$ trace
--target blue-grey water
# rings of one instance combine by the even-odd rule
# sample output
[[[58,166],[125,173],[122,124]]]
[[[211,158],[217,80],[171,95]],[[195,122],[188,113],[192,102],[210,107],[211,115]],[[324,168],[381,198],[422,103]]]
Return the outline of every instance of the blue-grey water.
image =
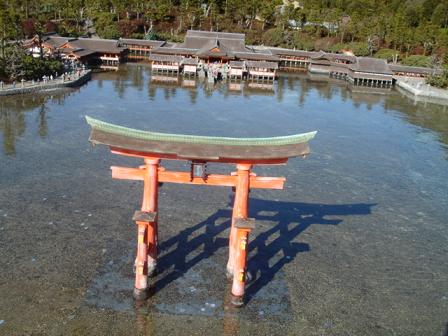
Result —
[[[78,89],[0,98],[0,335],[435,335],[448,336],[448,107],[429,103],[416,103],[395,90],[374,92],[335,81],[303,75],[282,75],[274,85],[211,84],[186,80],[170,81],[152,76],[147,66],[129,64],[114,72],[96,74],[88,84]],[[256,167],[256,174],[287,177],[284,191],[252,190],[249,214],[257,219],[257,227],[251,236],[249,267],[254,279],[247,287],[247,305],[239,310],[229,306],[228,293],[230,289],[225,277],[231,198],[231,189],[164,184],[160,192],[160,250],[159,268],[150,300],[137,307],[132,300],[135,225],[130,221],[142,198],[140,182],[111,180],[110,165],[137,166],[142,162],[110,154],[106,147],[89,145],[85,115],[126,126],[163,132],[242,137],[275,136],[318,130],[316,138],[311,142],[312,154],[306,159],[292,159],[286,166]],[[230,172],[234,167],[211,165],[209,171]],[[186,164],[165,162],[167,168],[189,170]]]

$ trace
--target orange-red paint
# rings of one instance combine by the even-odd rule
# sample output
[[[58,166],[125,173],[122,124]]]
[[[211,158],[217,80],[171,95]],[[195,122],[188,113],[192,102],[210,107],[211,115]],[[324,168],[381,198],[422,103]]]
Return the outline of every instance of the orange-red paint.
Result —
[[[206,180],[199,177],[191,179],[191,176],[189,172],[170,172],[164,171],[163,167],[159,168],[158,178],[159,182],[164,182],[186,184],[203,185],[236,187],[237,183],[237,176],[231,175],[208,174]],[[286,179],[281,177],[266,177],[250,176],[250,183],[251,189],[283,189],[284,183]],[[112,177],[117,179],[140,180],[144,180],[144,176],[145,172],[144,169],[116,167],[111,167],[112,173]]]
[[[154,271],[157,260],[158,212],[158,187],[160,182],[216,186],[235,187],[235,195],[229,241],[229,257],[227,265],[227,273],[232,279],[232,287],[231,292],[234,297],[239,298],[241,303],[245,292],[246,263],[250,229],[235,227],[236,218],[248,219],[248,211],[249,191],[254,188],[273,189],[282,189],[286,178],[278,177],[261,177],[251,172],[253,164],[284,164],[288,158],[277,160],[256,160],[252,162],[230,162],[236,164],[237,171],[227,175],[207,174],[203,177],[193,177],[191,172],[167,171],[160,165],[160,159],[168,159],[181,160],[183,159],[164,154],[160,155],[134,152],[112,148],[112,152],[117,154],[134,157],[143,158],[146,163],[138,168],[111,167],[113,178],[119,179],[140,180],[144,182],[143,200],[141,210],[145,212],[151,212],[156,213],[154,221],[150,222],[137,221],[138,230],[135,285],[136,291],[146,291],[148,287],[148,277]]]

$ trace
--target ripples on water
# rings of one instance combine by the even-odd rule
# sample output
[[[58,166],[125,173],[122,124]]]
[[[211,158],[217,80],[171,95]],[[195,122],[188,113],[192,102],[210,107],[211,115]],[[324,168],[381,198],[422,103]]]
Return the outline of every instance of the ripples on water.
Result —
[[[196,328],[231,334],[236,330],[273,334],[295,330],[304,334],[408,335],[441,334],[448,320],[447,216],[448,212],[448,107],[429,103],[417,103],[395,91],[372,91],[317,77],[309,78],[305,75],[283,75],[272,85],[229,83],[209,84],[188,79],[170,80],[150,76],[149,68],[128,64],[116,72],[97,74],[86,86],[73,90],[0,98],[0,129],[2,149],[0,153],[0,288],[2,329],[12,334],[35,330],[45,333],[67,329],[76,334],[94,326],[98,331],[152,328],[148,316],[156,312],[159,325],[153,334],[178,327],[178,323],[191,323]],[[113,156],[104,148],[91,148],[87,141],[89,130],[84,120],[85,115],[131,127],[164,132],[247,137],[283,135],[318,130],[317,138],[311,142],[312,154],[307,160],[293,159],[286,166],[256,169],[258,174],[287,176],[287,183],[284,191],[254,191],[251,195],[251,213],[259,222],[253,237],[250,263],[258,278],[248,287],[250,303],[239,312],[228,312],[224,295],[228,290],[222,275],[225,263],[229,191],[218,188],[202,189],[180,186],[164,186],[161,193],[161,263],[163,271],[157,281],[155,299],[135,321],[127,317],[134,311],[130,296],[134,230],[129,220],[140,199],[139,183],[112,181],[108,168],[112,164],[135,165],[139,162]],[[34,311],[25,323],[20,317],[30,309]],[[220,171],[227,169],[216,164],[211,168]],[[166,163],[180,169],[186,167]]]

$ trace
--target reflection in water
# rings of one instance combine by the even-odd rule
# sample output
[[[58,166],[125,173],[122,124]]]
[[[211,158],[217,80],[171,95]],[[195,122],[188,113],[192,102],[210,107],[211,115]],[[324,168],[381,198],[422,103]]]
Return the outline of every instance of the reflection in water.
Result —
[[[395,99],[385,99],[384,104],[385,109],[389,111],[398,111],[402,112],[405,119],[412,124],[434,131],[438,134],[440,140],[444,145],[444,147],[448,149],[448,106],[432,103],[418,102],[407,100],[406,103],[405,108],[403,108],[403,102]]]
[[[18,138],[24,135],[27,128],[26,113],[33,111],[37,111],[37,133],[40,138],[44,138],[48,135],[47,115],[49,102],[58,104],[62,104],[66,96],[70,95],[72,91],[69,92],[64,90],[50,95],[46,94],[21,95],[12,97],[4,97],[0,98],[0,130],[3,134],[3,149],[5,154],[10,155],[16,154],[16,142]]]
[[[156,331],[154,318],[154,314],[149,312],[152,307],[152,299],[147,301],[134,301],[134,305],[136,317],[136,331],[138,336],[151,336],[156,335]],[[154,295],[154,288],[151,287],[150,290],[151,291],[150,296]]]
[[[231,302],[231,294],[230,296],[232,284],[229,281],[226,288],[223,304],[224,308],[223,325],[223,331],[222,336],[233,336],[239,334],[239,318],[238,311],[240,308],[235,307]]]
[[[2,301],[9,310],[1,313],[6,322],[1,328],[12,326],[17,334],[25,334],[44,319],[47,324],[36,332],[43,334],[106,334],[116,330],[131,330],[143,335],[166,333],[194,323],[198,332],[212,326],[216,334],[287,334],[292,330],[305,335],[302,321],[318,332],[329,316],[342,323],[328,333],[351,329],[355,335],[366,335],[373,329],[383,334],[415,334],[424,335],[441,334],[445,321],[446,273],[446,186],[448,162],[444,161],[441,141],[448,145],[447,107],[414,102],[394,90],[364,93],[341,82],[312,81],[305,75],[282,75],[272,88],[250,88],[247,82],[208,83],[197,79],[194,86],[180,77],[177,85],[151,81],[150,69],[141,65],[125,65],[116,72],[94,74],[94,80],[67,100],[72,91],[46,93],[0,99],[0,163],[0,197],[0,253],[7,262],[0,273]],[[249,268],[254,280],[247,286],[248,306],[236,312],[227,308],[224,271],[227,254],[230,208],[224,198],[228,190],[202,191],[192,196],[193,187],[170,185],[164,187],[160,206],[166,210],[160,246],[160,271],[155,282],[157,293],[133,317],[126,313],[131,306],[132,266],[134,259],[133,229],[124,227],[140,189],[110,180],[108,166],[121,158],[112,158],[105,148],[91,150],[87,141],[88,127],[82,117],[86,114],[114,123],[157,131],[229,136],[267,136],[318,129],[319,135],[312,144],[314,154],[307,160],[291,160],[286,167],[260,167],[257,173],[268,176],[287,175],[288,181],[283,191],[253,191],[249,210],[258,223],[250,241]],[[28,248],[16,250],[11,244],[20,240],[25,229],[33,238]],[[24,289],[43,300],[38,310],[36,302],[16,300]],[[22,327],[21,311],[31,307],[35,311]],[[59,268],[55,269],[54,262],[66,249]],[[70,322],[66,316],[75,308],[77,317]],[[33,218],[33,226],[22,222],[20,218]],[[25,268],[34,281],[23,278]]]
[[[143,65],[134,65],[121,66],[119,71],[101,73],[95,77],[99,89],[103,89],[103,81],[111,82],[114,90],[118,97],[125,99],[128,88],[136,88],[139,92],[147,88],[147,95],[151,101],[155,101],[158,91],[162,92],[162,97],[167,101],[175,99],[177,90],[187,91],[192,105],[201,104],[201,97],[208,98],[212,97],[214,93],[218,93],[225,99],[231,96],[241,96],[247,98],[254,96],[276,96],[277,102],[282,102],[285,95],[297,95],[297,106],[302,107],[311,99],[315,99],[316,92],[319,99],[332,102],[339,99],[344,102],[350,101],[356,109],[364,105],[369,111],[375,106],[382,106],[386,112],[394,113],[398,111],[410,123],[436,132],[439,140],[448,148],[448,106],[434,103],[417,102],[390,89],[383,89],[352,86],[340,81],[323,76],[296,74],[282,74],[276,83],[267,83],[234,81],[210,83],[204,78],[187,79],[176,76],[151,75],[150,69]],[[43,94],[37,96],[6,98],[1,99],[1,121],[0,129],[3,133],[5,154],[15,154],[15,139],[24,133],[26,123],[22,108],[26,110],[40,107],[39,112],[39,135],[44,138],[47,134],[47,127],[46,116],[48,108],[47,99],[54,100],[64,96],[59,94],[49,97]],[[14,114],[14,110],[20,111]]]
[[[115,94],[122,99],[126,98],[128,88],[132,88],[142,92],[147,85],[147,96],[151,101],[155,101],[158,91],[162,92],[162,97],[167,101],[175,99],[177,90],[187,90],[192,105],[196,105],[202,92],[204,98],[211,98],[214,92],[220,93],[225,98],[237,95],[248,98],[252,96],[276,96],[277,102],[283,102],[285,94],[292,94],[297,95],[297,105],[303,107],[309,98],[317,94],[319,100],[332,101],[337,97],[343,101],[351,100],[356,108],[365,105],[369,111],[375,106],[380,106],[388,112],[400,111],[410,123],[436,131],[444,145],[448,147],[448,119],[447,106],[430,103],[416,102],[390,89],[379,89],[351,86],[346,83],[325,76],[298,74],[284,74],[274,83],[232,81],[213,83],[209,83],[206,78],[184,78],[176,76],[151,75],[150,68],[144,65],[131,64],[120,67],[119,71],[99,73],[94,76],[98,89],[102,89],[105,81],[111,82]],[[3,134],[3,144],[4,152],[9,155],[16,153],[16,139],[24,134],[26,126],[25,112],[37,109],[37,117],[38,133],[41,138],[46,137],[48,132],[46,116],[49,102],[56,103],[63,105],[64,98],[74,91],[60,91],[55,93],[9,97],[0,98],[0,129]]]
[[[311,97],[317,94],[318,98],[325,101],[331,101],[338,99],[344,102],[350,100],[356,109],[363,105],[369,110],[376,106],[380,105],[388,112],[401,112],[404,118],[413,124],[435,131],[444,145],[448,147],[448,110],[447,106],[431,103],[417,102],[390,89],[379,89],[351,86],[346,83],[324,76],[308,74],[282,74],[275,83],[248,81],[233,81],[213,83],[209,83],[206,78],[184,78],[176,76],[151,75],[150,68],[143,64],[130,64],[120,67],[118,71],[100,73],[95,75],[96,88],[102,90],[105,82],[111,82],[115,94],[122,99],[126,99],[127,89],[132,88],[142,92],[147,86],[147,97],[152,101],[156,100],[157,92],[162,92],[163,99],[167,101],[175,99],[177,90],[189,91],[190,103],[194,105],[200,103],[199,99],[201,95],[205,98],[211,98],[215,92],[220,94],[224,99],[234,96],[241,96],[247,98],[254,96],[275,96],[278,102],[282,102],[286,94],[293,94],[297,96],[297,105],[302,108]],[[25,111],[38,110],[37,117],[38,133],[41,138],[46,137],[48,132],[46,118],[49,102],[61,104],[66,96],[76,91],[60,91],[44,94],[7,97],[0,98],[0,130],[3,134],[3,142],[4,152],[9,155],[16,153],[16,139],[24,134],[26,126]]]

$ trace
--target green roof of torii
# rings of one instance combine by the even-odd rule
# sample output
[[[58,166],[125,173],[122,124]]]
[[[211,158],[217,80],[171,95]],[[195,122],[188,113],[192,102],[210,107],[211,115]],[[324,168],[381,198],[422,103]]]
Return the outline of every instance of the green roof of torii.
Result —
[[[286,136],[258,138],[242,138],[224,137],[202,136],[192,135],[172,134],[138,130],[108,123],[86,116],[87,123],[92,127],[92,129],[112,134],[141,140],[167,142],[174,142],[188,144],[220,145],[233,146],[274,146],[289,145],[305,143],[314,138],[317,131],[305,133]]]

